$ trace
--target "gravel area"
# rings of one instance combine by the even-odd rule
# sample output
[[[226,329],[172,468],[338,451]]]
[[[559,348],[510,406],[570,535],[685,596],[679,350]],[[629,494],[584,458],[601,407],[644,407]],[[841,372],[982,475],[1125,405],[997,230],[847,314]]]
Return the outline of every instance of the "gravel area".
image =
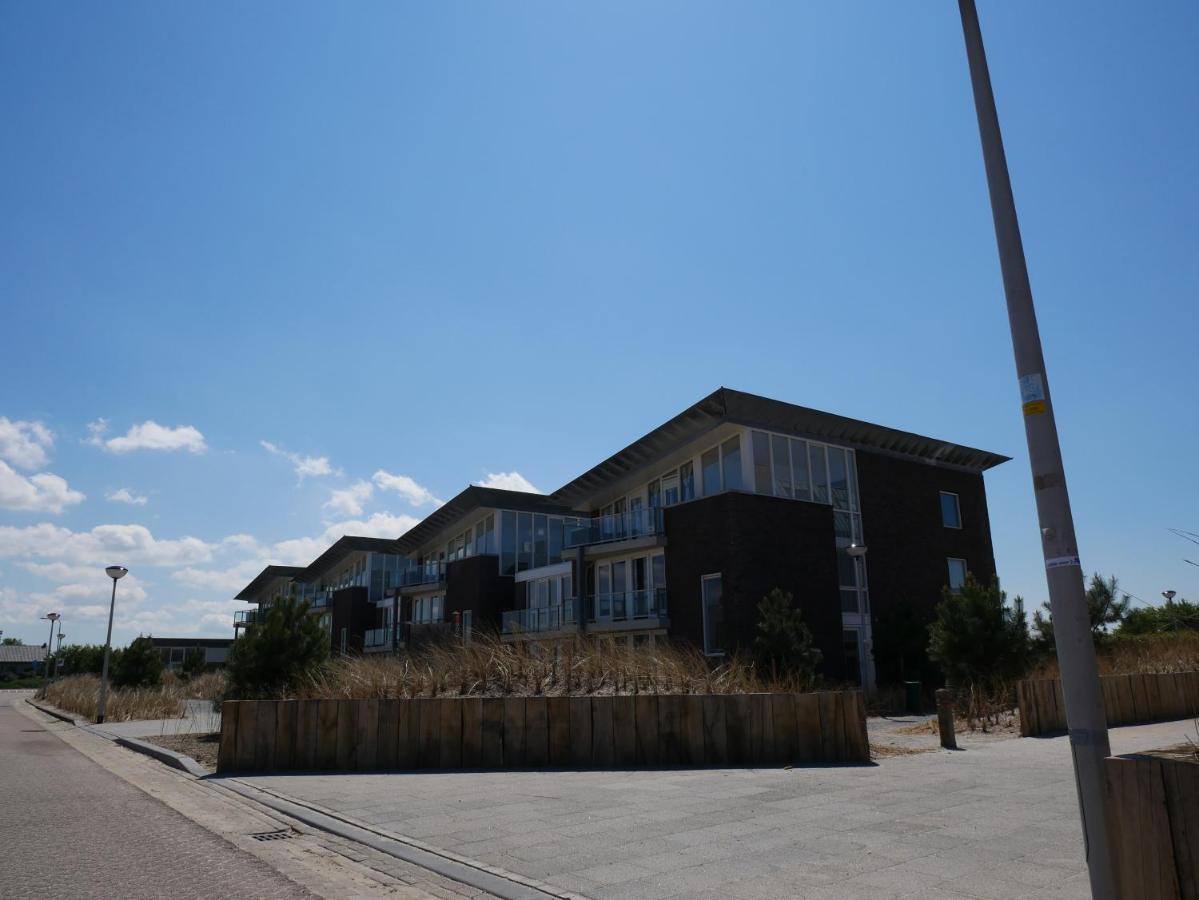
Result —
[[[195,734],[160,735],[146,736],[138,739],[190,757],[203,767],[214,773],[216,769],[220,733],[200,733]]]

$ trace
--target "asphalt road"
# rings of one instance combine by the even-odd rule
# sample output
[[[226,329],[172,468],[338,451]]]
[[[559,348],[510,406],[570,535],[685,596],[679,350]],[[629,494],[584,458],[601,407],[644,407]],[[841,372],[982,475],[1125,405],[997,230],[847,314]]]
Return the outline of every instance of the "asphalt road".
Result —
[[[19,898],[273,898],[313,896],[257,859],[240,850],[102,768],[13,708],[25,694],[0,694],[0,897],[12,900]]]

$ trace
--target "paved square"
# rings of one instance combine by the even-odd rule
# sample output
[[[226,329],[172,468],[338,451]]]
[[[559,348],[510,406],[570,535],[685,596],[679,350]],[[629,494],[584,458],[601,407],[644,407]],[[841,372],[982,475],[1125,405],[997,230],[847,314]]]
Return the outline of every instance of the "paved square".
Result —
[[[963,751],[884,757],[876,765],[785,769],[609,771],[426,772],[397,774],[258,776],[240,780],[337,813],[359,822],[593,898],[853,898],[858,897],[1089,898],[1068,745],[1065,738],[972,741],[966,736]],[[1112,729],[1113,752],[1122,753],[1175,744],[1196,731],[1192,721]]]

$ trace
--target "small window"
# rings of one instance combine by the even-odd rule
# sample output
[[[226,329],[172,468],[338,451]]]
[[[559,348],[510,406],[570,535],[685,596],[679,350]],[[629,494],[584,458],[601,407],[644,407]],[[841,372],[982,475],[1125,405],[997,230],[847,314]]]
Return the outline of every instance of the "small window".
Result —
[[[703,607],[704,639],[705,653],[709,655],[723,654],[726,642],[725,637],[724,613],[722,601],[722,575],[717,573],[703,576],[701,582],[701,591]]]
[[[957,529],[962,528],[959,497],[956,493],[941,491],[940,496],[941,511],[943,527]]]
[[[965,583],[967,575],[967,560],[958,558],[947,558],[949,582],[948,583],[950,590],[956,593],[961,590]]]

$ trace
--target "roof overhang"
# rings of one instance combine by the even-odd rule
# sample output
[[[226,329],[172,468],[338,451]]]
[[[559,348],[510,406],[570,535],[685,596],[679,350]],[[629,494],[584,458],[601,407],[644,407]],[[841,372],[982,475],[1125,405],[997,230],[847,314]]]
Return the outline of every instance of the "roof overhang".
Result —
[[[1008,460],[1006,456],[871,423],[738,391],[721,388],[551,494],[552,500],[573,505],[653,464],[725,423],[772,431],[979,473]]]
[[[268,583],[277,578],[293,578],[299,575],[304,571],[303,567],[275,565],[268,565],[244,588],[233,598],[237,600],[251,600],[256,599],[258,594]]]
[[[489,508],[525,511],[558,515],[574,515],[576,511],[545,495],[471,485],[443,505],[403,535],[397,542],[400,552],[408,555],[479,508]]]
[[[358,552],[374,552],[395,554],[399,552],[396,539],[357,536],[342,536],[303,570],[299,580],[306,581],[313,581],[335,566],[351,553]]]

